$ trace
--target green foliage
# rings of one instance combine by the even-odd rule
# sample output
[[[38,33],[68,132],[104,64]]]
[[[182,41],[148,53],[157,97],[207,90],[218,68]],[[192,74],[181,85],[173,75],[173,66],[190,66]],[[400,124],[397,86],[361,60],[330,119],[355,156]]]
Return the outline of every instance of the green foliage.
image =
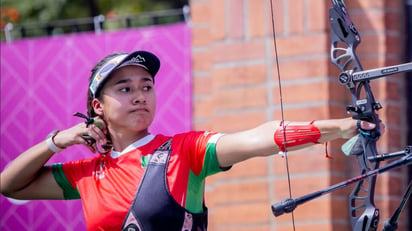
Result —
[[[18,12],[20,16],[18,23],[46,22],[57,18],[60,14],[61,10],[66,3],[66,0],[29,0],[31,1],[23,0],[2,0],[2,7],[10,7],[15,8]]]
[[[92,17],[100,15],[104,15],[106,19],[123,18],[127,16],[133,16],[148,12],[182,8],[184,5],[188,4],[188,0],[1,0],[1,17],[0,26],[2,30],[5,28],[6,24],[10,22],[14,25],[12,37],[15,38],[24,37],[43,36],[47,34],[56,34],[69,33],[73,31],[87,31],[93,29],[93,22]],[[138,20],[130,21],[128,25],[123,21],[105,21],[104,29],[109,29],[123,28],[127,26],[135,27],[149,25],[156,23],[160,24],[179,21],[179,16],[158,18],[155,23],[153,18],[139,18]],[[60,22],[60,24],[67,24],[67,19],[72,22],[81,20],[91,22],[88,24],[80,23],[76,23],[76,29],[71,26],[56,26],[56,22]],[[1,33],[1,40],[5,39],[4,33]]]
[[[150,11],[163,10],[183,7],[186,4],[188,4],[188,0],[85,0],[6,0],[1,0],[1,7],[11,7],[16,9],[20,17],[18,21],[12,23],[41,23],[65,19],[69,19],[91,17],[102,14],[102,15],[113,14],[117,16],[121,16],[141,13]]]

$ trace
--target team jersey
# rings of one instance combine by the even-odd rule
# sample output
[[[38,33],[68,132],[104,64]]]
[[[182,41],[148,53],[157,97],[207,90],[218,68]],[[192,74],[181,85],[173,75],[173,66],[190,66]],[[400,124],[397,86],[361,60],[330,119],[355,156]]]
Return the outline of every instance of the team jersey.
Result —
[[[123,222],[136,192],[148,162],[154,150],[155,150],[172,137],[161,135],[146,137],[146,142],[138,141],[131,145],[122,154],[114,152],[92,158],[53,165],[53,171],[56,181],[63,190],[65,199],[81,199],[87,228],[89,230],[120,230]],[[203,212],[205,178],[226,169],[221,169],[218,164],[215,149],[215,143],[222,134],[206,132],[189,132],[173,136],[172,151],[167,169],[167,184],[171,195],[181,206],[194,213]]]

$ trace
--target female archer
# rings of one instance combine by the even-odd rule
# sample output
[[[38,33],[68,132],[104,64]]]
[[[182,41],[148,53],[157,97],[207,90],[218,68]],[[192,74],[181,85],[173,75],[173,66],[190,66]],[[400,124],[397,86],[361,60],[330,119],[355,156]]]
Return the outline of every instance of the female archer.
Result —
[[[60,131],[56,130],[44,141],[37,144],[22,153],[1,173],[0,183],[1,193],[6,196],[18,199],[57,199],[62,200],[81,199],[88,230],[207,230],[207,208],[204,199],[204,189],[206,177],[228,169],[235,164],[257,156],[269,156],[285,150],[294,150],[340,138],[349,138],[355,135],[358,129],[356,121],[350,118],[304,122],[270,121],[251,129],[230,134],[206,131],[193,131],[167,136],[160,134],[149,134],[148,129],[154,119],[156,104],[155,77],[160,67],[160,60],[153,54],[146,51],[136,51],[129,54],[119,53],[110,55],[101,60],[93,69],[89,81],[87,108],[88,114],[86,121]],[[93,145],[101,154],[85,159],[50,165],[44,165],[52,156],[61,151],[78,144]],[[366,130],[373,129],[376,125],[361,121],[360,127]]]

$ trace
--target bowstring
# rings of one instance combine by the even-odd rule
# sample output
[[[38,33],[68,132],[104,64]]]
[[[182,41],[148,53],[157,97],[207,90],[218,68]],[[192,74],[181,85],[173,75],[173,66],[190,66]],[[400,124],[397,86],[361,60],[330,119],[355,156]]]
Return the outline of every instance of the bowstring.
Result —
[[[280,75],[279,61],[277,49],[276,34],[274,15],[273,4],[273,0],[270,0],[271,16],[273,40],[275,54],[276,60],[276,65],[278,81],[279,89],[280,104],[281,112],[281,122],[283,131],[283,137],[284,141],[286,141],[285,124],[284,115],[283,104],[282,89]],[[284,142],[284,149],[285,151],[283,153],[285,158],[287,174],[288,185],[289,193],[289,197],[292,198],[291,185],[290,174],[288,162],[288,154],[286,144],[286,142]],[[295,231],[295,229],[294,212],[292,211],[291,215],[292,219],[293,229]]]

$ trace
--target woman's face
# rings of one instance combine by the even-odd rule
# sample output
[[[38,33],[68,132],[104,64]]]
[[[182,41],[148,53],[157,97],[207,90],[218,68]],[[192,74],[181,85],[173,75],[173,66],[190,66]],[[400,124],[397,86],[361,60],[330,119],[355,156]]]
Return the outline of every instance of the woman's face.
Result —
[[[94,99],[93,102],[93,106],[96,113],[103,117],[108,125],[109,130],[113,132],[125,130],[130,130],[134,132],[139,132],[147,129],[153,121],[156,107],[156,95],[152,76],[143,68],[138,66],[125,66],[113,72],[108,80],[105,84],[102,90],[102,100]]]

